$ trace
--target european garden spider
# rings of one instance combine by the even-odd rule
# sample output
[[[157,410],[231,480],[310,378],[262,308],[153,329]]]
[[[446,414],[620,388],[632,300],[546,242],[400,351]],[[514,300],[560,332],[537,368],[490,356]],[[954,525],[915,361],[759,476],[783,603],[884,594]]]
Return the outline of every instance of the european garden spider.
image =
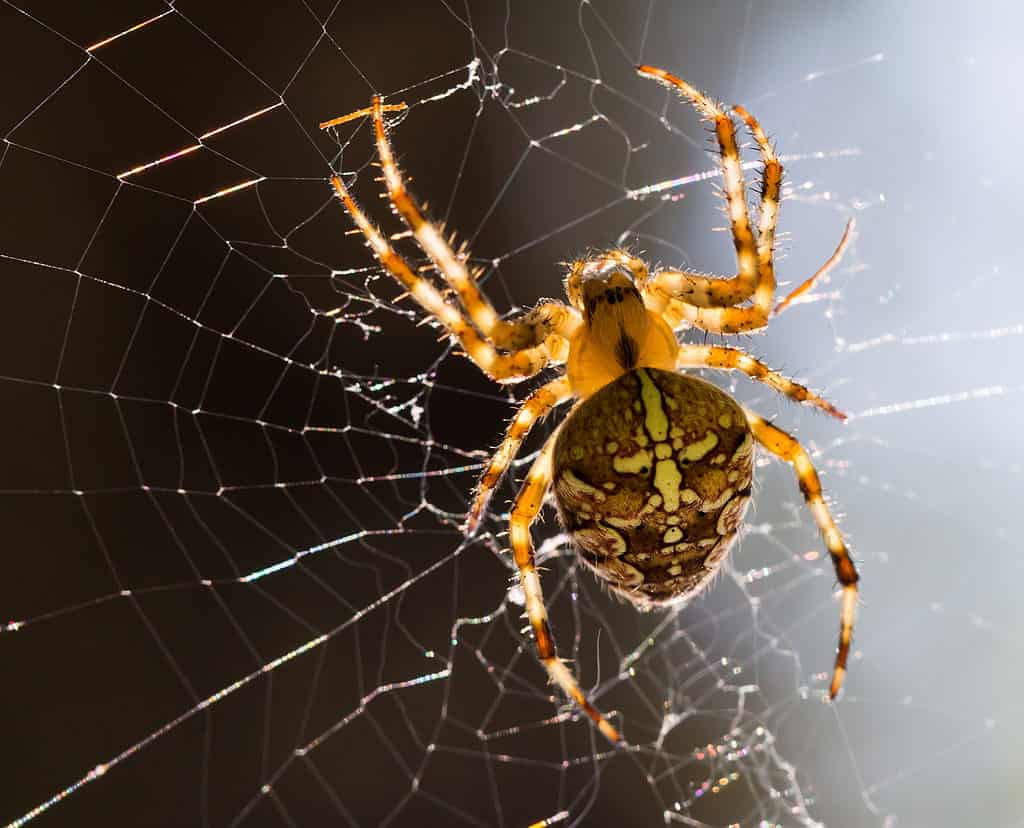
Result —
[[[824,500],[819,478],[806,452],[796,440],[709,383],[678,370],[691,367],[738,370],[788,396],[845,420],[845,415],[815,394],[736,348],[678,343],[674,331],[693,326],[712,333],[736,334],[766,327],[775,289],[773,250],[783,168],[759,123],[739,105],[729,111],[676,76],[648,65],[636,70],[679,92],[714,126],[738,268],[735,277],[721,278],[668,268],[651,273],[643,261],[618,248],[571,262],[565,286],[569,304],[546,300],[518,318],[501,320],[466,265],[467,256],[455,251],[405,188],[388,140],[382,112],[403,107],[384,105],[378,96],[362,114],[372,114],[380,162],[390,201],[459,302],[448,302],[431,280],[420,277],[355,203],[339,175],[332,178],[333,189],[381,263],[429,315],[441,323],[480,369],[497,382],[516,382],[563,363],[564,371],[532,392],[519,409],[481,479],[466,523],[467,534],[475,531],[491,495],[533,425],[560,404],[575,399],[571,411],[541,449],[515,499],[510,518],[511,544],[540,660],[550,676],[613,743],[620,743],[619,732],[586,698],[571,670],[556,656],[529,531],[552,485],[561,521],[574,540],[580,559],[616,593],[642,610],[665,606],[691,596],[709,583],[733,543],[751,494],[754,441],[794,467],[801,489],[824,538],[842,589],[839,639],[829,696],[836,697],[845,673],[856,606],[858,574]],[[751,225],[732,112],[746,123],[763,160],[761,200],[756,234]],[[838,261],[850,236],[852,222],[831,259],[775,309],[776,313]]]

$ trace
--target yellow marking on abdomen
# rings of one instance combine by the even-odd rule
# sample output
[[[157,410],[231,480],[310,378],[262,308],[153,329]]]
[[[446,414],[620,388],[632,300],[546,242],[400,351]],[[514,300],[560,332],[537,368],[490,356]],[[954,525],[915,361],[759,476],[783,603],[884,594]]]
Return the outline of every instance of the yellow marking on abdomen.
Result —
[[[630,456],[626,457],[616,456],[613,460],[613,467],[616,472],[635,474],[650,468],[652,460],[652,454],[649,450],[643,449]]]
[[[704,438],[687,446],[684,451],[683,459],[691,462],[700,460],[708,454],[719,442],[719,438],[715,432],[708,430]]]
[[[667,438],[669,429],[669,421],[662,404],[663,400],[661,392],[653,382],[647,371],[638,368],[637,372],[641,385],[641,400],[645,413],[645,426],[654,441],[658,442],[663,441]]]
[[[674,459],[666,459],[658,462],[655,467],[654,486],[662,495],[665,512],[675,512],[679,506],[680,496],[679,485],[682,480],[682,476]]]

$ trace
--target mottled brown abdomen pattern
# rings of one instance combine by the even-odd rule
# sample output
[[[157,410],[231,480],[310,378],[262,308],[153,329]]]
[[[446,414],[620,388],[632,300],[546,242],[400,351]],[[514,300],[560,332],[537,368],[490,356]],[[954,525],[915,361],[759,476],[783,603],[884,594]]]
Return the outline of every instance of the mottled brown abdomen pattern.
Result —
[[[554,492],[562,524],[573,537],[581,557],[612,590],[643,609],[666,605],[694,593],[709,581],[728,552],[749,502],[753,469],[753,439],[743,411],[735,401],[713,385],[695,377],[651,368],[629,371],[588,398],[563,425],[554,450]]]

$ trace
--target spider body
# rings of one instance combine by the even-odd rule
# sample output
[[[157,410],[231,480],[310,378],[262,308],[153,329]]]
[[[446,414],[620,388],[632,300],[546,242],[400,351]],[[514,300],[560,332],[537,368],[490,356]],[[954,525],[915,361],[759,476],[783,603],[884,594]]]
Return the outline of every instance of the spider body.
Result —
[[[617,594],[644,610],[668,605],[695,594],[711,580],[732,544],[750,498],[754,441],[741,406],[718,388],[698,378],[652,368],[638,368],[625,373],[589,397],[563,425],[553,449],[553,490],[561,521],[576,543],[581,559]]]
[[[565,368],[526,396],[482,475],[465,527],[467,535],[477,531],[492,494],[534,424],[568,400],[577,403],[538,453],[512,505],[508,534],[539,659],[551,680],[588,715],[609,741],[621,742],[618,730],[588,700],[571,670],[556,656],[530,531],[552,487],[562,522],[571,534],[580,558],[617,593],[643,610],[668,605],[706,586],[732,546],[750,497],[754,443],[792,465],[809,508],[822,534],[841,586],[840,631],[829,696],[837,695],[846,670],[856,605],[858,574],[824,500],[820,481],[807,452],[791,437],[711,384],[681,372],[688,368],[737,370],[789,397],[845,420],[845,416],[824,399],[736,348],[681,343],[676,334],[690,327],[723,335],[761,330],[772,316],[775,286],[774,243],[783,167],[759,123],[741,107],[726,109],[678,77],[646,65],[637,71],[677,92],[713,124],[719,151],[726,211],[736,251],[737,273],[729,278],[662,268],[652,273],[641,259],[616,248],[570,262],[565,288],[568,302],[545,301],[518,317],[502,319],[466,265],[467,255],[456,251],[410,195],[393,156],[383,115],[406,108],[374,98],[370,108],[325,123],[329,127],[371,113],[381,169],[390,202],[431,264],[415,269],[361,210],[339,175],[332,178],[333,189],[381,264],[480,369],[497,382],[517,382],[551,368]],[[733,115],[745,122],[762,158],[760,207],[756,227],[751,222]],[[852,220],[830,259],[773,310],[777,314],[839,261],[852,233]],[[434,270],[452,296],[446,297],[426,271]]]

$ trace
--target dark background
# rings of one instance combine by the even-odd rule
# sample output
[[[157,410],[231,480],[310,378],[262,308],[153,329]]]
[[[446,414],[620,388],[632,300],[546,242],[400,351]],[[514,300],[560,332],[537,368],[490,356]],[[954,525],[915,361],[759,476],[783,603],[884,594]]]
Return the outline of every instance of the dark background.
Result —
[[[171,14],[88,54],[88,46],[168,9],[160,4],[1,3],[0,216],[3,570],[0,574],[0,733],[5,745],[0,822],[14,821],[105,762],[109,770],[37,818],[52,825],[526,824],[565,811],[580,824],[903,825],[1021,825],[1019,654],[1020,336],[1018,232],[1020,15],[1011,4],[771,3],[178,3]],[[412,104],[392,134],[415,190],[486,265],[485,286],[502,311],[561,294],[559,263],[596,247],[628,242],[652,259],[728,273],[731,245],[721,232],[712,180],[679,187],[674,201],[628,199],[629,189],[714,168],[695,115],[631,72],[637,61],[663,66],[758,115],[786,155],[792,194],[783,207],[780,280],[797,283],[830,253],[848,215],[858,216],[858,241],[819,302],[795,309],[740,345],[826,392],[854,417],[841,427],[735,378],[717,379],[810,446],[865,578],[854,660],[840,704],[821,704],[838,619],[829,567],[788,469],[765,464],[749,531],[716,589],[675,616],[641,616],[609,599],[567,556],[550,559],[544,582],[560,647],[603,709],[617,711],[633,750],[614,756],[587,723],[559,713],[506,589],[501,490],[482,537],[468,544],[458,529],[478,469],[524,389],[498,389],[445,347],[376,268],[326,187],[332,168],[354,175],[356,196],[393,232],[400,227],[378,199],[365,123],[320,134],[318,121],[364,106],[375,91]],[[196,137],[281,101],[283,106],[203,141],[206,148],[121,181],[118,174],[195,143]],[[256,177],[259,185],[195,206],[195,200]],[[261,578],[245,577],[303,551],[301,562]],[[558,534],[552,515],[534,533],[539,543]]]

